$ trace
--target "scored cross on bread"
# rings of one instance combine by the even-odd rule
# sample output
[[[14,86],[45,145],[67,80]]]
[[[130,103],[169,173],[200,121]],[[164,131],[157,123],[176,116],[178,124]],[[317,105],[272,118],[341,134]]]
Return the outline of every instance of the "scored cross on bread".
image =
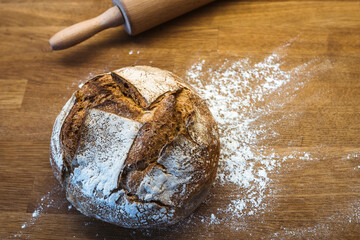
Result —
[[[76,92],[64,107],[55,122],[51,142],[51,161],[55,175],[66,190],[68,200],[80,211],[86,215],[125,227],[138,228],[165,226],[175,223],[187,216],[204,200],[216,176],[219,153],[219,141],[217,126],[205,102],[188,86],[179,78],[170,72],[146,66],[124,68],[98,76],[85,83],[81,89]]]

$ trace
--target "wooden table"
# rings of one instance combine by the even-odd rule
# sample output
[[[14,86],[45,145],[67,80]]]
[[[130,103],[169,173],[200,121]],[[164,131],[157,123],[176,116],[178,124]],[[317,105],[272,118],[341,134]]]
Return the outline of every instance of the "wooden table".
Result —
[[[9,239],[216,239],[360,239],[360,1],[219,1],[135,37],[129,37],[120,29],[108,30],[71,49],[57,52],[50,52],[47,41],[51,35],[64,27],[97,15],[112,5],[111,0],[64,0],[60,1],[32,0],[14,1],[0,0],[0,161],[0,239]],[[270,149],[274,155],[263,153],[266,159],[276,163],[275,169],[266,168],[267,179],[265,191],[261,192],[253,182],[255,199],[263,198],[261,204],[249,203],[247,208],[234,214],[231,209],[231,201],[244,199],[249,200],[249,188],[219,181],[214,186],[208,200],[191,217],[176,225],[165,229],[137,230],[124,229],[83,216],[71,207],[53,176],[49,160],[49,141],[53,123],[62,106],[80,84],[94,75],[130,65],[150,65],[172,71],[189,80],[189,68],[206,60],[203,71],[222,71],[215,67],[222,63],[248,61],[247,70],[259,69],[258,63],[264,64],[275,52],[280,66],[278,72],[291,75],[286,84],[259,102],[265,106],[276,106],[259,117],[251,127],[265,126],[264,136],[257,134],[257,140],[250,146],[254,149]],[[260,166],[255,164],[252,171],[256,172]]]

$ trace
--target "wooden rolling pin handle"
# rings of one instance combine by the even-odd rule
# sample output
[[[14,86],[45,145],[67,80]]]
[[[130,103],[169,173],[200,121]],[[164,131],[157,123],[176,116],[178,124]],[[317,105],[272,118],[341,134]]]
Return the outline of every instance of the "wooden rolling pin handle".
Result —
[[[73,46],[87,39],[101,31],[110,28],[119,26],[124,24],[124,19],[122,14],[118,7],[114,6],[95,18],[90,19],[76,24],[64,29],[52,36],[49,41],[50,45],[53,50],[60,50],[68,48]]]

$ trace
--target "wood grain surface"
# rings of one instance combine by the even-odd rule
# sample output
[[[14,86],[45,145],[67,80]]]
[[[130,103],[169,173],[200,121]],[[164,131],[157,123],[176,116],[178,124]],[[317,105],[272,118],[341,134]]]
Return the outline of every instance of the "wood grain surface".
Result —
[[[96,16],[113,5],[110,0],[64,0],[60,1],[36,0],[0,0],[0,181],[0,239],[255,239],[360,239],[360,5],[358,1],[217,1],[135,37],[128,37],[121,28],[108,30],[73,48],[63,51],[51,52],[47,41],[54,33],[69,25]],[[222,63],[247,60],[251,66],[262,63],[276,52],[279,59],[281,71],[294,74],[285,88],[280,89],[262,102],[265,106],[277,103],[278,107],[257,119],[256,126],[264,126],[277,134],[261,136],[251,147],[261,149],[265,146],[277,155],[273,160],[279,163],[274,171],[268,171],[268,180],[261,205],[251,204],[242,213],[226,212],[232,201],[247,198],[247,188],[230,184],[215,183],[208,200],[189,218],[176,225],[164,229],[132,230],[122,228],[83,216],[69,205],[61,188],[53,176],[49,160],[49,140],[55,118],[67,100],[80,84],[94,75],[131,65],[150,65],[172,71],[184,78],[193,65],[205,60],[204,70],[215,69]],[[211,213],[217,218],[211,222]]]

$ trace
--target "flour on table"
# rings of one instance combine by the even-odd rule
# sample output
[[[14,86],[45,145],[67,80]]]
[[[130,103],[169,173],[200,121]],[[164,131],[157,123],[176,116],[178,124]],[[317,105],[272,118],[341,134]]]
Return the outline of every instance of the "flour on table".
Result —
[[[49,199],[50,193],[49,191],[48,193],[43,196],[40,201],[37,208],[35,209],[31,215],[31,218],[27,221],[24,222],[21,227],[22,230],[12,236],[15,238],[23,238],[23,234],[26,229],[33,226],[41,215],[44,210],[50,206],[50,204],[54,202],[52,199]],[[50,202],[48,203],[47,201],[49,200]]]
[[[312,160],[311,154],[306,152],[297,152],[284,156],[279,154],[271,148],[261,144],[262,140],[279,135],[272,128],[272,123],[262,123],[257,120],[265,118],[291,100],[307,81],[310,74],[314,70],[312,61],[298,66],[290,70],[281,70],[283,54],[274,52],[261,61],[255,63],[249,59],[227,59],[219,61],[217,65],[207,63],[207,59],[201,59],[190,67],[186,73],[186,79],[208,103],[210,109],[219,126],[221,149],[216,185],[220,187],[224,185],[232,184],[236,187],[231,194],[232,199],[226,209],[218,209],[218,213],[227,213],[222,215],[229,216],[229,220],[236,218],[240,221],[245,216],[251,216],[267,209],[265,200],[272,192],[270,185],[272,180],[268,174],[276,172],[284,161],[295,158],[305,160]],[[210,224],[214,223],[215,214],[204,218]],[[222,223],[226,225],[228,220],[222,219]]]
[[[59,211],[65,206],[69,205],[68,210],[72,209],[66,199],[58,199],[57,197],[62,190],[61,186],[57,186],[50,191],[44,194],[39,200],[35,208],[27,220],[21,225],[20,231],[10,236],[10,239],[14,238],[27,239],[32,239],[30,233],[37,229],[36,224],[41,218],[42,216],[47,214],[49,211],[51,209]]]

